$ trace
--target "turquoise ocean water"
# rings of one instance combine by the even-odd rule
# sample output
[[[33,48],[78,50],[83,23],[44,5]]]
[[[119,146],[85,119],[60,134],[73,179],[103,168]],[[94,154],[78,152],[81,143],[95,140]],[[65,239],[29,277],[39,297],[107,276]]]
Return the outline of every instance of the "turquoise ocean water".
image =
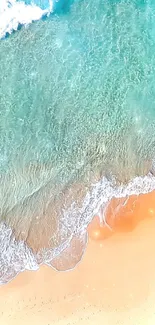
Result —
[[[106,0],[78,0],[72,1],[62,0],[53,3],[47,0],[36,0],[35,5],[29,0],[24,2],[3,0],[0,11],[0,179],[1,226],[0,231],[0,282],[5,283],[25,269],[37,269],[41,263],[46,263],[59,270],[65,270],[74,267],[82,257],[87,242],[86,227],[95,213],[101,206],[105,207],[113,196],[119,197],[148,192],[155,188],[155,180],[152,173],[155,154],[155,2],[150,0]]]

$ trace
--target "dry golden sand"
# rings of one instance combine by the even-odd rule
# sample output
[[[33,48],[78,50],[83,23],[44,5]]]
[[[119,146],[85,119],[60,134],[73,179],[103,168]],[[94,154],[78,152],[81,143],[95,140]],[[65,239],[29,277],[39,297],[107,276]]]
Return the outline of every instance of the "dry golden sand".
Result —
[[[155,325],[155,217],[153,211],[151,217],[141,220],[132,231],[126,232],[117,232],[102,241],[95,241],[89,240],[85,255],[81,263],[72,271],[59,273],[46,266],[42,266],[37,272],[25,272],[16,277],[12,282],[0,288],[0,325],[72,325],[76,324],[87,325],[99,325],[103,324],[108,325]]]

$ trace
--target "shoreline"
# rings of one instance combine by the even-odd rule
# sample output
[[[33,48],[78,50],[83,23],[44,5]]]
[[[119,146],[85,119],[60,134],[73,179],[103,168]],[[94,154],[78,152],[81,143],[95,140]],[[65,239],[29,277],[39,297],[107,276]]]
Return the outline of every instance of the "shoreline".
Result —
[[[28,213],[26,204],[23,210],[21,205],[14,214],[10,213],[10,220],[14,221],[14,216],[16,216],[17,221],[17,227],[13,230],[2,224],[0,230],[0,239],[2,243],[0,251],[1,260],[0,269],[0,279],[2,284],[8,282],[24,270],[36,270],[43,264],[51,266],[55,269],[62,270],[74,269],[81,259],[83,252],[87,244],[87,238],[85,237],[86,229],[92,221],[94,216],[98,215],[102,224],[102,235],[103,239],[107,239],[115,234],[115,232],[126,233],[130,232],[145,218],[144,211],[147,213],[148,206],[147,197],[154,206],[154,195],[155,191],[149,192],[155,185],[155,177],[149,175],[142,177],[138,177],[134,179],[126,185],[115,186],[115,182],[104,177],[98,182],[92,185],[92,191],[85,197],[81,206],[75,205],[67,210],[63,210],[64,200],[68,206],[73,194],[79,199],[81,186],[80,184],[68,190],[58,198],[57,205],[57,212],[62,210],[63,214],[60,219],[62,223],[61,234],[56,228],[54,223],[56,220],[56,215],[51,202],[47,207],[47,216],[44,214],[40,216],[35,213],[33,220],[32,215],[28,215],[31,221],[30,225],[26,223],[27,220],[23,212]],[[15,231],[23,236],[27,233],[30,236],[23,241],[16,240]],[[43,203],[40,195],[37,210],[39,214],[39,205]],[[132,211],[138,211],[138,215],[135,219],[132,214]],[[43,249],[38,252],[37,248],[40,244]],[[69,259],[72,252],[74,256],[72,260]],[[50,243],[49,240],[51,234],[54,234]],[[61,244],[58,249],[55,245],[57,243]],[[75,247],[78,249],[78,254],[75,253]],[[62,260],[65,266],[61,268]],[[37,198],[35,198],[35,204],[37,204]],[[142,201],[139,207],[139,200]],[[124,212],[127,214],[124,219]],[[148,214],[152,215],[151,210]],[[148,191],[145,195],[145,191]],[[30,243],[34,245],[28,245]]]
[[[43,325],[94,324],[94,321],[100,325],[105,321],[107,325],[113,325],[132,324],[141,325],[146,324],[153,325],[155,320],[154,308],[155,290],[155,277],[154,273],[155,263],[155,257],[154,253],[155,241],[154,231],[155,227],[155,203],[152,202],[155,197],[155,192],[147,197],[143,197],[139,203],[139,213],[148,211],[148,205],[153,213],[147,215],[131,230],[127,232],[120,232],[117,228],[113,235],[105,240],[97,241],[89,240],[85,254],[82,260],[74,270],[65,272],[57,272],[47,266],[41,266],[38,271],[26,271],[20,274],[13,280],[4,286],[0,287],[0,321],[5,325],[25,325],[29,322],[39,325]],[[135,218],[138,217],[136,211]]]

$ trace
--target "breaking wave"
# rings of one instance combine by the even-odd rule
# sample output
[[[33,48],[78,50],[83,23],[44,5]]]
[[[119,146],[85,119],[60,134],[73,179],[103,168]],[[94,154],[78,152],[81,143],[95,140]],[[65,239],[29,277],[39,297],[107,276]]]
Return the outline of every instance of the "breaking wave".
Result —
[[[53,4],[52,0],[48,0],[47,7],[43,9],[38,5],[33,2],[29,4],[27,4],[23,1],[13,0],[1,0],[0,3],[0,38],[4,38],[7,33],[9,34],[13,31],[17,30],[19,26],[19,25],[23,25],[27,26],[34,21],[36,21],[42,18],[43,16],[48,15],[53,11]]]

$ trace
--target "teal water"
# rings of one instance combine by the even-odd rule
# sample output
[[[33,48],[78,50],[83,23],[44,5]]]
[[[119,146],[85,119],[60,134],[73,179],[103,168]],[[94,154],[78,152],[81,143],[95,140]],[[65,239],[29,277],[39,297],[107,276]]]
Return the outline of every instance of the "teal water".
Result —
[[[153,22],[154,8],[148,2],[114,1],[97,1],[94,7],[93,1],[88,5],[84,0],[73,3],[68,13],[41,21],[23,29],[2,42],[0,47],[1,59],[1,148],[1,168],[8,168],[8,165],[15,161],[18,153],[19,159],[23,160],[23,151],[25,163],[37,159],[41,162],[51,162],[55,165],[65,166],[66,174],[68,170],[76,173],[77,165],[85,168],[87,155],[89,165],[91,156],[95,154],[94,143],[98,152],[98,159],[103,168],[111,159],[116,165],[119,154],[124,155],[124,165],[138,164],[141,159],[152,158],[154,154],[154,99],[155,88],[154,83],[154,35]],[[128,152],[132,159],[125,154],[122,150]],[[134,163],[132,161],[135,155]]]
[[[0,42],[0,162],[1,184],[0,196],[1,204],[1,219],[14,229],[17,238],[24,239],[34,249],[37,238],[40,228],[34,219],[39,218],[42,229],[42,233],[52,237],[52,245],[56,247],[70,237],[75,230],[77,220],[74,216],[74,228],[68,226],[62,237],[56,221],[59,215],[77,201],[81,207],[84,198],[94,180],[98,181],[103,176],[115,176],[118,184],[125,184],[137,176],[143,176],[148,173],[155,155],[155,37],[155,1],[102,0],[88,1],[83,0],[71,2],[65,11],[65,6],[50,16],[21,29]],[[46,221],[44,225],[44,216]]]

